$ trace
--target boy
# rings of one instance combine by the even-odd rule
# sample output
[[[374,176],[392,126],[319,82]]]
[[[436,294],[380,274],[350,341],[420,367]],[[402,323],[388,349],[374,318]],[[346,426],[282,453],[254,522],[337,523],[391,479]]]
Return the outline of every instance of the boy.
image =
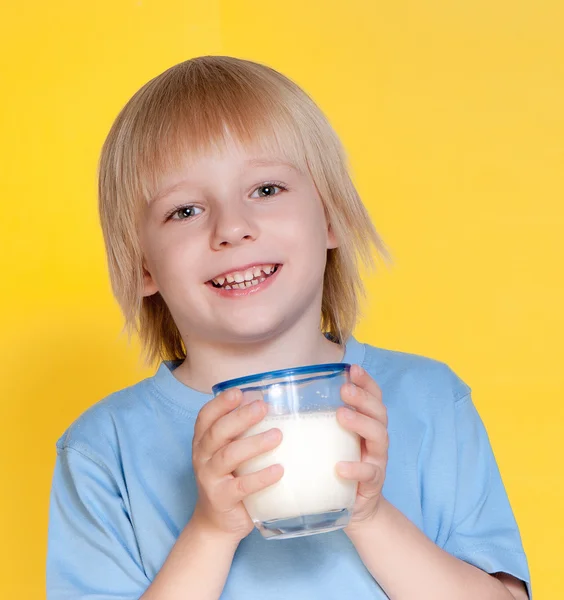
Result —
[[[386,254],[348,175],[340,142],[320,111],[301,89],[277,72],[255,63],[226,57],[200,57],[173,67],[144,86],[121,111],[104,145],[100,165],[100,211],[113,288],[130,330],[139,333],[149,361],[163,359],[155,376],[112,395],[90,409],[60,438],[51,500],[47,583],[49,600],[86,598],[162,600],[313,599],[526,599],[530,590],[527,564],[513,515],[483,426],[473,406],[469,389],[447,366],[422,357],[383,350],[356,341],[351,335],[357,316],[357,299],[362,290],[356,256],[370,264],[372,246]],[[239,408],[242,394],[232,391],[211,399],[211,386],[218,381],[279,368],[341,361],[351,363],[352,384],[343,387],[342,400],[357,410],[339,409],[339,423],[362,437],[362,462],[335,465],[340,476],[360,482],[351,524],[344,530],[298,539],[267,542],[254,530],[241,499],[283,478],[281,464],[240,478],[232,474],[240,463],[281,443],[277,428],[240,441],[238,436],[267,414],[262,401]]]

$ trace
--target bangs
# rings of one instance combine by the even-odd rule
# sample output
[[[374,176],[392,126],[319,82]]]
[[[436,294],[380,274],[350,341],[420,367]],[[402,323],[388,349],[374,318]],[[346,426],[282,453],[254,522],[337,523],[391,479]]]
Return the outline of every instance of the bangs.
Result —
[[[148,83],[130,101],[129,107],[133,116],[129,126],[122,129],[121,160],[121,171],[140,196],[147,202],[154,197],[164,176],[172,171],[179,169],[191,160],[211,152],[220,152],[232,141],[261,156],[276,157],[293,165],[302,172],[307,172],[306,143],[303,137],[304,128],[299,125],[307,121],[303,112],[304,97],[297,103],[295,85],[272,69],[243,61],[222,61],[220,57],[215,57],[212,63],[197,59],[173,67]]]

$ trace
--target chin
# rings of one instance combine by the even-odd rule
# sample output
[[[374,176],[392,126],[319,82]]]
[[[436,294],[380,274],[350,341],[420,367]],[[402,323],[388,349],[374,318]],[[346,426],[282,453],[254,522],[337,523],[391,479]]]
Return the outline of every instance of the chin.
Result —
[[[255,311],[245,314],[242,312],[237,315],[236,313],[229,314],[229,323],[225,322],[221,323],[222,332],[220,336],[230,343],[258,343],[266,341],[275,337],[281,333],[289,321],[284,315],[276,314],[271,310],[265,311]]]
[[[275,325],[269,326],[265,325],[261,327],[248,327],[237,330],[225,331],[222,336],[227,343],[246,344],[252,344],[265,342],[277,336],[280,332],[280,327]]]

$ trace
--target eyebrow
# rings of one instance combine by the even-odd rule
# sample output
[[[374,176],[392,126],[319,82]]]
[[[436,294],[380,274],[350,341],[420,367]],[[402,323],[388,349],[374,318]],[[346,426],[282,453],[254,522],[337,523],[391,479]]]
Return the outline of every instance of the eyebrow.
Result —
[[[264,159],[258,158],[252,158],[244,162],[245,166],[256,167],[283,166],[291,169],[299,173],[301,173],[300,169],[294,164],[283,159],[279,158]],[[171,194],[181,189],[191,181],[188,179],[183,179],[157,192],[150,201],[151,205],[165,198]]]

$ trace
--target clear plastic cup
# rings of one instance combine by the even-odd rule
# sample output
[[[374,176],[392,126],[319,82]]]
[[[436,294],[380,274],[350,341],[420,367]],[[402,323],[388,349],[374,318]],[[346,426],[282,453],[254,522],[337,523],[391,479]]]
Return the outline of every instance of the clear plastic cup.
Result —
[[[284,474],[281,480],[269,487],[246,498],[244,504],[257,529],[266,539],[284,539],[332,531],[343,528],[348,524],[356,496],[357,483],[343,479],[335,472],[338,461],[360,461],[360,439],[357,435],[341,427],[336,418],[336,408],[344,405],[340,396],[341,385],[349,381],[350,364],[336,363],[273,371],[231,380],[215,385],[212,392],[216,395],[230,388],[239,388],[243,394],[243,405],[261,398],[268,404],[268,413],[262,421],[245,432],[241,438],[274,428],[282,430],[283,439],[277,448],[243,463],[235,472],[236,476],[254,472],[274,464],[283,464]]]

